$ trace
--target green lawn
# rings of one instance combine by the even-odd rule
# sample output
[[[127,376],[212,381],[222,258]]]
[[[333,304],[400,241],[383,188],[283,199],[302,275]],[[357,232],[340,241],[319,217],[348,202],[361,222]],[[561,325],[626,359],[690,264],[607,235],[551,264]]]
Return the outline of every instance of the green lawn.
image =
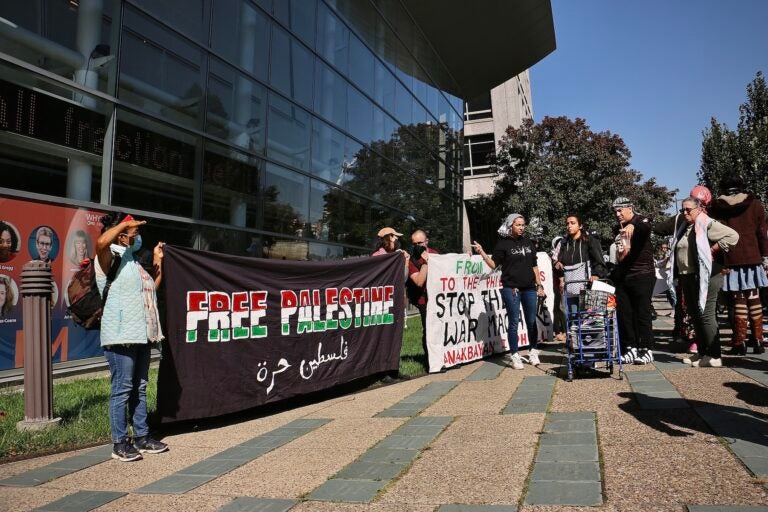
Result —
[[[22,392],[0,392],[0,461],[13,458],[60,451],[110,442],[110,433],[108,413],[109,381],[107,377],[74,380],[69,383],[54,383],[54,416],[63,418],[59,428],[35,433],[17,431],[16,423],[24,419],[24,402]],[[404,331],[399,374],[408,377],[415,377],[426,373],[426,361],[421,345],[421,322],[417,315],[406,321],[408,326]],[[148,395],[148,407],[151,412],[156,409],[157,369],[152,369],[149,376]]]

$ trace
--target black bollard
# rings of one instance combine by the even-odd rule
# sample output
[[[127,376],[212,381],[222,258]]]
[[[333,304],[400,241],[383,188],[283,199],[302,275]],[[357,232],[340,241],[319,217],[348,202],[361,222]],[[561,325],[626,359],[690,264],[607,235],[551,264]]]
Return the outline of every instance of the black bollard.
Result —
[[[24,364],[25,419],[17,423],[17,429],[35,431],[58,426],[62,418],[53,418],[52,362],[51,335],[51,298],[53,290],[52,273],[49,263],[35,260],[25,264],[22,270],[20,291],[23,298]]]

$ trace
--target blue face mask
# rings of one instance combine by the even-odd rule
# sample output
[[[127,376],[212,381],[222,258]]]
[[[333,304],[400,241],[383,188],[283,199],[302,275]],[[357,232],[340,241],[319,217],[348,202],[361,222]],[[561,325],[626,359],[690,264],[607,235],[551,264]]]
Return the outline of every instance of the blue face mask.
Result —
[[[133,242],[131,246],[132,251],[136,252],[136,251],[140,250],[140,249],[142,245],[142,240],[141,235],[136,235]]]

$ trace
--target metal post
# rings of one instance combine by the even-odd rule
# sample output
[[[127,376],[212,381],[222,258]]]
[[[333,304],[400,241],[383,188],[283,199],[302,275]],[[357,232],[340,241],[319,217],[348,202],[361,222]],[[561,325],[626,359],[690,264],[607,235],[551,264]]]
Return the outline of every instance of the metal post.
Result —
[[[51,336],[51,297],[53,289],[52,274],[49,263],[35,260],[27,263],[23,266],[21,277],[21,294],[23,298],[24,338],[24,379],[25,419],[17,423],[17,429],[35,431],[58,426],[62,418],[53,418],[53,408]]]

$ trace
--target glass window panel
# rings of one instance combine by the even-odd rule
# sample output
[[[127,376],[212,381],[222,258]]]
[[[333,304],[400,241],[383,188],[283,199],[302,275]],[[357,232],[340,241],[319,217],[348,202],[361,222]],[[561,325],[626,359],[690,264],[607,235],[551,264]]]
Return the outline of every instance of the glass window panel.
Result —
[[[208,24],[209,0],[164,0],[160,3],[156,0],[135,0],[135,3],[149,12],[154,16],[192,38],[203,43],[207,43],[208,35]]]
[[[286,95],[309,107],[312,105],[312,88],[313,58],[309,51],[280,28],[273,25],[271,53],[271,70],[270,83]]]
[[[309,245],[309,259],[316,261],[339,260],[343,259],[346,247],[322,243],[310,243]]]
[[[261,80],[267,81],[268,71],[269,39],[270,35],[268,17],[257,8],[253,6],[246,0],[215,0],[213,11],[212,36],[211,47],[229,61],[251,73]]]
[[[0,167],[2,171],[2,187],[62,197],[69,197],[89,201],[98,201],[105,134],[112,106],[93,97],[72,91],[58,85],[45,83],[29,73],[6,73],[10,69],[0,64],[0,75],[18,77],[19,83],[0,79]]]
[[[343,73],[346,74],[348,67],[347,62],[348,58],[349,38],[350,34],[348,28],[330,10],[323,2],[319,2],[318,12],[317,35],[317,40],[316,51]]]
[[[261,202],[258,195],[260,191],[259,182],[263,161],[230,148],[207,142],[204,154],[203,167],[203,188],[202,219],[237,226],[256,228],[260,227],[260,208]]]
[[[269,247],[275,245],[275,237],[251,233],[241,230],[201,226],[196,232],[194,248],[204,250],[239,256],[268,257]]]
[[[111,15],[112,1],[105,1],[103,5],[93,5],[93,18],[99,27],[88,35],[93,37],[78,37],[78,11],[77,2],[53,1],[7,1],[0,1],[0,17],[5,28],[0,35],[0,49],[7,54],[90,88],[106,92],[109,78],[116,68],[113,49],[110,48]],[[26,38],[23,32],[24,29],[35,35]],[[40,44],[29,44],[30,39],[38,41]],[[56,51],[45,51],[50,47],[55,47]],[[14,30],[13,26],[19,26],[23,30]]]
[[[356,36],[352,35],[350,41],[350,54],[349,77],[356,84],[364,91],[369,94],[374,94],[374,59],[373,55]]]
[[[345,143],[345,154],[342,166],[342,178],[338,184],[346,183],[353,179],[362,180],[367,180],[369,170],[365,166],[361,165],[361,156],[369,152],[364,146],[347,136]]]
[[[375,87],[374,100],[388,112],[394,113],[395,109],[395,80],[394,76],[386,66],[377,60],[374,64],[375,80]]]
[[[319,181],[311,180],[310,195],[309,222],[310,232],[307,236],[318,239],[336,241],[336,233],[330,232],[330,223],[331,211],[333,208],[332,199],[329,193],[333,188]]]
[[[404,126],[412,123],[412,110],[413,98],[409,91],[399,82],[396,83],[395,110],[395,116]]]
[[[315,67],[315,76],[316,92],[314,100],[314,110],[319,114],[343,129],[346,125],[346,117],[347,101],[346,97],[347,89],[347,83],[340,75],[318,60],[316,60]]]
[[[434,87],[428,84],[427,89],[427,108],[435,118],[438,118],[438,97],[440,94],[438,90]]]
[[[269,94],[269,109],[267,155],[286,164],[309,171],[310,149],[310,116],[304,110],[288,101],[273,94]]]
[[[416,125],[423,124],[427,122],[427,115],[426,111],[422,105],[416,101],[413,101],[413,123]]]
[[[145,117],[119,110],[115,138],[114,155],[115,163],[112,198],[115,205],[188,217],[192,216],[196,159],[196,148],[200,142],[200,138]]]
[[[345,141],[346,137],[340,132],[319,120],[313,118],[312,125],[312,170],[313,174],[324,179],[335,183],[339,181],[341,177],[342,166],[345,156]]]
[[[309,211],[309,178],[273,164],[267,164],[266,169],[264,190],[263,194],[264,200],[264,230],[298,236],[309,236],[306,224]]]
[[[293,32],[311,46],[314,47],[317,3],[316,0],[290,0],[290,26]]]
[[[372,139],[373,123],[373,104],[364,96],[351,85],[348,85],[348,108],[347,131],[365,143],[369,143]]]
[[[220,61],[212,58],[210,62],[208,85],[208,111],[206,119],[206,132],[254,152],[263,154],[265,146],[266,104],[266,88],[257,82]]]
[[[162,117],[195,127],[200,126],[202,118],[200,110],[202,103],[203,86],[202,71],[203,53],[197,48],[130,8],[126,8],[121,57],[121,66],[119,86],[119,95],[122,100]]]

